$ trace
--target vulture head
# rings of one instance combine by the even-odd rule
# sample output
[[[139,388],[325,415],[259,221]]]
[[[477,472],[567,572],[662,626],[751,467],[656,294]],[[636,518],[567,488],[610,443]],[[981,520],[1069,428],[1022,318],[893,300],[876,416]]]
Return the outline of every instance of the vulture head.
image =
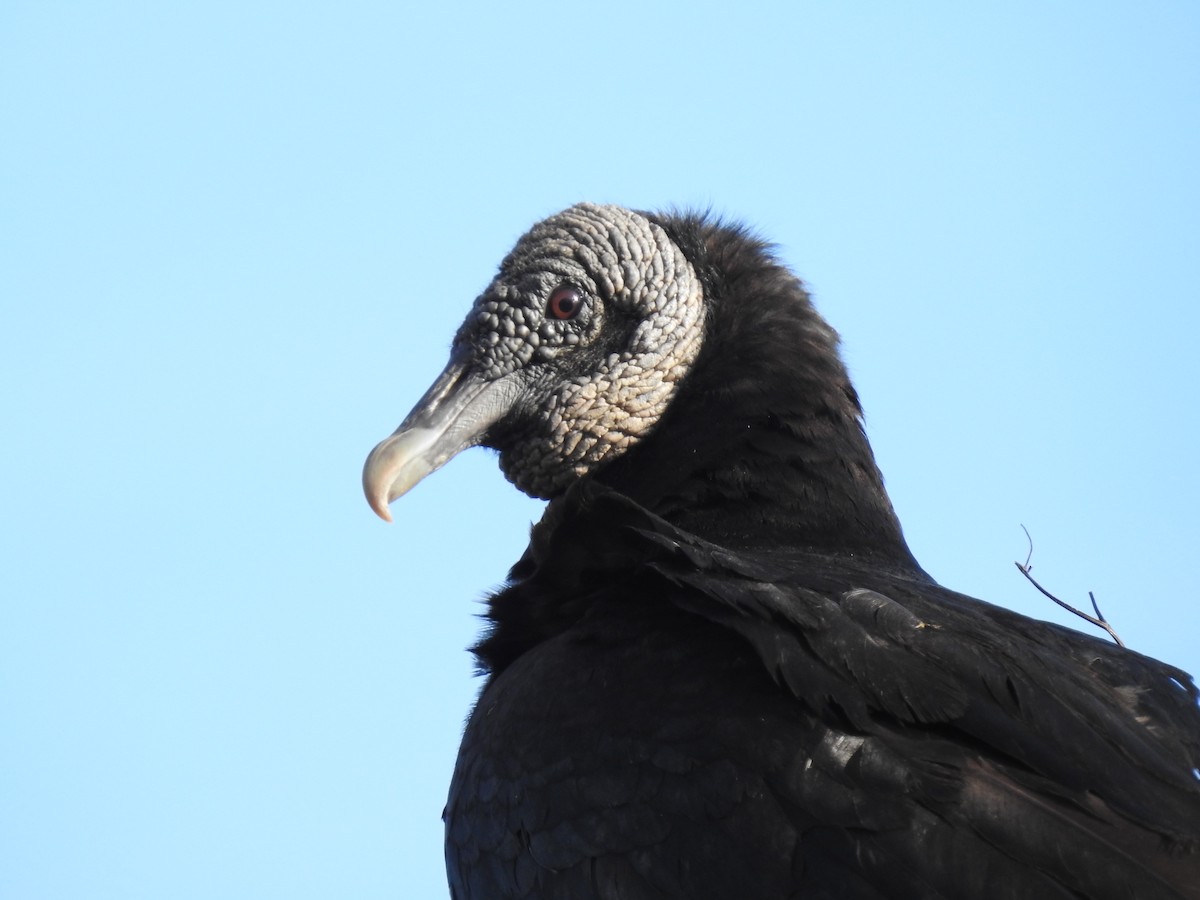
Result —
[[[392,435],[374,448],[366,462],[362,479],[370,507],[390,521],[389,504],[461,451],[478,444],[495,449],[507,478],[530,496],[554,499],[591,478],[626,495],[655,513],[725,545],[748,546],[764,540],[840,552],[860,552],[912,563],[862,428],[861,407],[837,351],[838,336],[814,310],[802,283],[775,259],[770,247],[741,228],[693,214],[651,214],[608,205],[579,204],[540,222],[521,238],[473,306],[453,341],[449,364]]]

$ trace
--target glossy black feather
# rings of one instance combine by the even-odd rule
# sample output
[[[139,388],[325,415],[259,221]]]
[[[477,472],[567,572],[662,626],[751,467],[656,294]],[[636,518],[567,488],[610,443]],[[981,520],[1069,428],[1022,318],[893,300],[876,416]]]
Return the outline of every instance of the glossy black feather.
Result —
[[[693,217],[657,218],[701,273],[710,312],[703,353],[651,437],[550,504],[509,584],[489,601],[490,631],[475,651],[489,678],[468,724],[446,810],[448,871],[454,898],[1170,898],[1200,898],[1200,723],[1196,690],[1186,673],[1090,636],[1027,618],[943,589],[909,555],[861,426],[859,403],[836,352],[836,337],[814,312],[799,282],[747,233]]]

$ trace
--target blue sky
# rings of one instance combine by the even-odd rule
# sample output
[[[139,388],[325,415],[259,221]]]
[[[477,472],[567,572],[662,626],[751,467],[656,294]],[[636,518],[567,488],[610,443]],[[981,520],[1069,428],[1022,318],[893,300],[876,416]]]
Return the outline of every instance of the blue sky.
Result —
[[[1196,594],[1200,354],[1196,272],[1200,235],[1200,9],[1193,2],[1006,4],[508,4],[7,2],[0,11],[0,362],[4,504],[0,505],[0,894],[7,898],[445,897],[439,818],[464,717],[478,688],[469,654],[481,597],[518,557],[541,505],[515,493],[484,450],[463,455],[396,504],[390,528],[372,516],[359,492],[360,464],[440,371],[454,329],[510,244],[535,220],[581,199],[640,207],[711,206],[774,239],[843,337],[877,454],[916,556],[944,584],[999,604],[1087,629],[1034,593],[1012,566],[1035,536],[1034,574],[1062,597],[1084,604],[1089,589],[1130,646],[1200,672]]]

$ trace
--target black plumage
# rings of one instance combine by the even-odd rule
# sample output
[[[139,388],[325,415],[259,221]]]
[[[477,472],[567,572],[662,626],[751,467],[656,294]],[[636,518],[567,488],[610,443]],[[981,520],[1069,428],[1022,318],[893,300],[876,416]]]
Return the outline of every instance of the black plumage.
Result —
[[[370,459],[364,482],[377,510],[466,445],[493,445],[519,486],[553,498],[505,586],[488,601],[488,631],[475,650],[487,680],[467,725],[446,809],[447,863],[454,898],[1200,898],[1200,723],[1195,686],[1179,669],[1097,639],[959,595],[936,584],[910,555],[862,428],[860,404],[837,352],[837,336],[816,313],[800,282],[746,231],[695,215],[651,215],[582,205],[536,228],[509,257],[457,337],[452,365],[396,433]],[[702,307],[700,347],[671,357],[680,374],[667,396],[612,454],[579,460],[548,437],[591,427],[575,414],[544,427],[541,410],[573,408],[555,390],[623,360],[638,319],[661,315],[661,304],[629,302],[632,264],[654,272],[648,297],[663,287],[638,242],[688,263]],[[479,362],[492,330],[521,337],[508,318],[510,308],[543,338],[518,366]],[[551,291],[570,289],[584,306],[579,325],[531,319]],[[463,392],[473,398],[470,435],[442,407]],[[556,460],[549,475],[525,476],[531,452]],[[633,358],[635,373],[659,364],[653,355]],[[430,451],[429,431],[453,435]],[[415,474],[395,475],[418,456]]]

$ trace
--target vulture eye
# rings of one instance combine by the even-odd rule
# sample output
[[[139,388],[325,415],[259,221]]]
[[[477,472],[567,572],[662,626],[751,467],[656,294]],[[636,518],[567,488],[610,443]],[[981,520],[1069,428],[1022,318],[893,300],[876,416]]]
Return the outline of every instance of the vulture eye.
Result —
[[[557,288],[551,293],[548,303],[548,312],[554,319],[567,320],[574,318],[583,306],[583,299],[575,288],[565,285]]]

